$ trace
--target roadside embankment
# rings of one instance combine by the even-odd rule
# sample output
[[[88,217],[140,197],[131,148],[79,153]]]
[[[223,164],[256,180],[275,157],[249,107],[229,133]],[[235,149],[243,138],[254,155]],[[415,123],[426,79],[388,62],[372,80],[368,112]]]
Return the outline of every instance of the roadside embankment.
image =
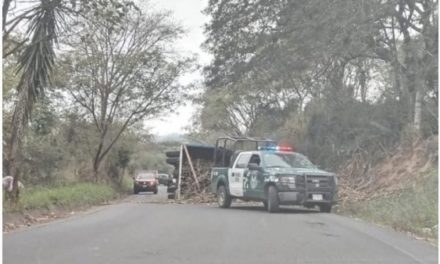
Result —
[[[341,171],[340,197],[338,212],[341,214],[358,218],[381,225],[390,227],[396,230],[409,233],[415,237],[427,240],[434,244],[438,244],[438,148],[438,138],[436,136],[417,142],[410,146],[400,146],[384,160],[373,166],[361,175],[360,170],[356,170],[352,163]]]
[[[38,187],[26,189],[21,192],[20,201],[16,204],[12,204],[8,201],[3,200],[3,231],[6,232],[24,226],[28,226],[37,223],[43,223],[57,218],[61,218],[75,214],[75,212],[89,208],[96,205],[106,204],[113,200],[123,197],[127,192],[126,187],[119,188],[115,188],[109,185],[104,184],[84,183],[76,183],[63,186],[49,187]]]
[[[391,227],[396,230],[404,232],[408,232],[417,237],[425,239],[437,245],[438,225],[438,173],[436,170],[424,176],[421,182],[407,187],[399,192],[392,193],[366,200],[351,202],[347,202],[339,211],[341,214],[363,219],[377,224]]]

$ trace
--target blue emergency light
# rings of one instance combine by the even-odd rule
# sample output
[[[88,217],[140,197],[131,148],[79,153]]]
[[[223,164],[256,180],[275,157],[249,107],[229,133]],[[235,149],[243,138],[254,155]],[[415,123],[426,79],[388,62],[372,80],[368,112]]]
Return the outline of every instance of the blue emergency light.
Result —
[[[270,146],[260,146],[259,145],[258,150],[267,151],[287,151],[292,152],[293,150],[293,148],[288,146],[278,146],[272,145]]]

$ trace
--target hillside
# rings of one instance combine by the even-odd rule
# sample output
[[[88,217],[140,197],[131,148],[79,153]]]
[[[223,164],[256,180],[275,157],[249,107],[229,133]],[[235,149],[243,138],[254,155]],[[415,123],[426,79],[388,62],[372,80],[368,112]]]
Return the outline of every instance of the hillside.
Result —
[[[347,214],[392,227],[397,230],[406,231],[426,239],[436,240],[438,227],[438,136],[433,136],[425,140],[420,140],[412,144],[402,145],[391,152],[380,162],[372,166],[361,164],[359,159],[353,158],[339,173],[340,177],[339,190],[340,199],[339,210],[342,214]]]
[[[361,160],[353,159],[339,171],[340,183],[340,197],[343,202],[347,199],[366,200],[396,192],[423,181],[424,176],[437,169],[438,155],[438,136],[433,136],[425,140],[420,140],[410,145],[402,145],[398,147],[379,163],[372,166],[361,164]]]

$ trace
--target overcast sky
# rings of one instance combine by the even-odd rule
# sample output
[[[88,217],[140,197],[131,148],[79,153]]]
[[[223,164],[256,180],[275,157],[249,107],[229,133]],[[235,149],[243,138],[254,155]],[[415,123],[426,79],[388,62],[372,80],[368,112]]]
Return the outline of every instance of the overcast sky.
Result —
[[[186,54],[197,54],[200,64],[205,65],[210,61],[210,56],[202,50],[200,46],[204,40],[203,29],[203,25],[210,19],[200,12],[208,5],[208,0],[150,0],[150,5],[156,10],[169,10],[173,12],[173,16],[175,21],[180,23],[185,28],[187,32],[185,36],[177,42],[177,50]],[[168,115],[158,119],[145,121],[145,126],[150,128],[152,133],[156,135],[165,135],[173,133],[185,133],[184,128],[189,125],[191,116],[194,111],[194,108],[189,101],[186,106],[179,107],[176,114]],[[183,77],[180,81],[186,84],[193,81],[198,82],[202,82],[202,74],[198,72]]]

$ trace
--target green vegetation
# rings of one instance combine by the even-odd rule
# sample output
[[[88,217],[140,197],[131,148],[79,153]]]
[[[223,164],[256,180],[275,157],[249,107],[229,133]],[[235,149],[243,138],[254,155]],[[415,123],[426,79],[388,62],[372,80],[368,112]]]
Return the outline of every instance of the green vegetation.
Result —
[[[32,0],[32,9],[20,1],[5,0],[3,6],[3,176],[9,175],[29,186],[51,186],[55,183],[103,182],[124,190],[124,177],[133,175],[136,170],[149,169],[169,172],[164,153],[171,145],[155,143],[145,121],[176,110],[182,102],[192,99],[195,106],[192,124],[188,124],[191,138],[199,142],[213,143],[217,136],[227,135],[267,137],[294,145],[296,150],[305,154],[315,163],[329,170],[337,170],[352,159],[358,165],[357,177],[369,176],[366,170],[388,155],[400,144],[407,144],[438,133],[438,1],[428,0],[349,1],[345,0],[273,1],[266,0],[244,1],[210,1],[203,13],[210,18],[205,25],[204,50],[212,55],[212,61],[203,68],[204,78],[185,85],[178,80],[188,71],[197,70],[198,65],[187,52],[180,53],[172,45],[184,34],[184,29],[168,12],[156,11],[128,0],[73,1],[54,1]],[[48,194],[35,198],[58,204],[67,202]],[[388,199],[369,202],[365,207],[376,207],[377,203],[393,201]],[[67,53],[55,48],[57,42],[71,51]],[[415,195],[416,190],[408,189],[400,195]],[[21,206],[26,207],[32,199],[24,197]],[[35,192],[26,190],[25,197]],[[18,202],[18,191],[13,198]]]
[[[212,139],[217,134],[267,137],[293,144],[296,150],[304,153],[323,168],[335,170],[354,156],[364,164],[373,164],[382,158],[405,138],[406,134],[425,137],[438,133],[437,44],[437,12],[433,12],[438,6],[437,1],[396,1],[355,1],[337,0],[281,1],[258,0],[254,1],[210,1],[204,12],[212,19],[205,26],[206,39],[204,46],[213,56],[211,63],[204,68],[206,90],[200,97],[201,107],[194,118],[193,137]],[[413,27],[422,29],[412,34]],[[427,19],[418,19],[418,14]]]
[[[120,187],[120,191],[123,193],[132,193],[133,189],[133,179],[130,177],[126,176],[122,178],[122,181],[119,187]]]
[[[120,196],[120,194],[114,189],[107,185],[87,183],[77,183],[77,184],[55,187],[38,187],[34,189],[26,190],[21,193],[21,198],[18,204],[12,207],[9,203],[4,203],[4,211],[19,211],[33,209],[39,209],[56,207],[67,208],[71,208],[95,205],[107,202]]]
[[[253,1],[210,1],[204,12],[212,19],[205,26],[205,47],[213,56],[212,62],[205,67],[205,92],[199,96],[201,107],[194,119],[192,136],[212,142],[218,134],[267,137],[294,145],[296,151],[304,153],[315,163],[328,170],[335,171],[348,166],[352,169],[345,179],[350,188],[356,189],[371,180],[371,168],[393,153],[398,146],[411,146],[419,140],[438,134],[438,48],[438,27],[437,1],[404,0],[376,1],[315,0],[303,1],[282,1],[257,0]],[[437,213],[437,177],[431,176],[397,194],[347,206],[342,212],[429,238],[436,237]],[[426,149],[427,153],[437,153],[437,144],[432,144],[432,150]],[[412,33],[414,27],[422,29],[416,33]],[[414,167],[423,165],[415,162]]]
[[[186,93],[178,80],[181,75],[192,69],[193,58],[177,52],[172,44],[184,34],[182,26],[175,22],[170,13],[137,7],[131,0],[78,1],[30,1],[32,7],[6,0],[3,4],[3,55],[4,65],[3,91],[4,133],[3,176],[10,175],[28,185],[50,185],[58,183],[87,181],[121,183],[129,164],[140,164],[131,155],[145,155],[142,149],[151,142],[142,126],[143,122],[157,115],[174,110]],[[60,53],[55,47],[55,42],[72,49],[69,53]],[[14,190],[13,201],[19,202],[19,192]],[[65,34],[66,30],[82,33],[77,35]],[[156,169],[159,161],[154,163],[147,169]],[[139,146],[140,150],[134,153],[131,146]],[[134,145],[126,145],[122,141],[128,141]]]
[[[397,230],[410,232],[418,236],[431,240],[437,241],[438,225],[438,171],[436,170],[424,177],[422,182],[416,184],[403,190],[399,193],[367,201],[350,204],[339,210],[343,215],[350,215],[379,224],[389,226]]]

